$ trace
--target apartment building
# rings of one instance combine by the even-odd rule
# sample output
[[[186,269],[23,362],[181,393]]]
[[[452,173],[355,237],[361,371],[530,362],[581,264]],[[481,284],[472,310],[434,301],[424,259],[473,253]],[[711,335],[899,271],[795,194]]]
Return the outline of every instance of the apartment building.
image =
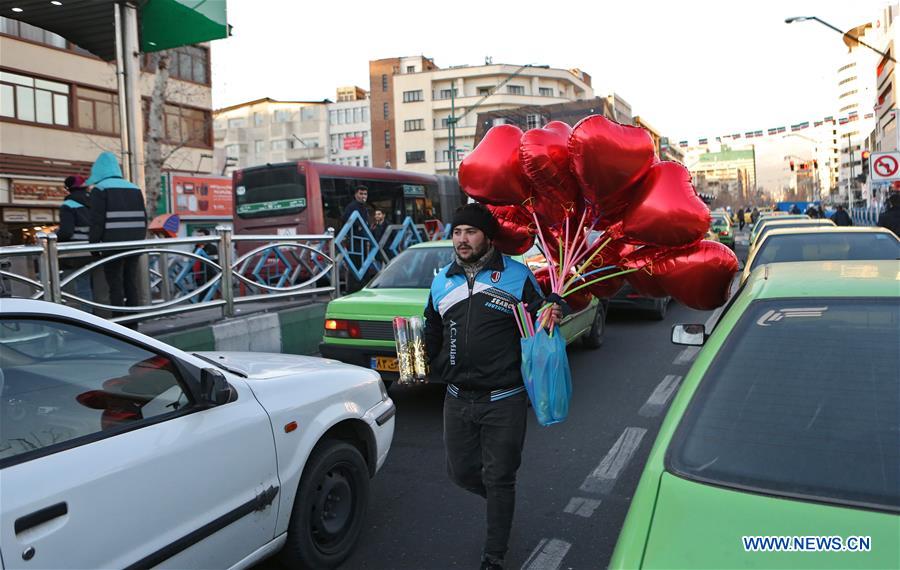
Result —
[[[29,243],[36,231],[53,226],[58,222],[58,208],[65,196],[63,180],[71,174],[88,174],[91,165],[101,151],[121,152],[118,99],[115,64],[104,61],[57,35],[23,22],[0,17],[0,245]],[[169,155],[163,167],[166,172],[209,172],[213,147],[212,132],[210,61],[209,48],[203,44],[172,50],[164,120],[164,155]],[[154,74],[146,65],[138,83],[146,111],[153,88]],[[138,116],[138,129],[147,123]]]
[[[362,88],[355,86],[351,87],[338,87],[337,92],[337,102],[328,104],[328,161],[336,164],[367,167],[372,165],[372,150],[370,110],[370,103],[367,92]]]

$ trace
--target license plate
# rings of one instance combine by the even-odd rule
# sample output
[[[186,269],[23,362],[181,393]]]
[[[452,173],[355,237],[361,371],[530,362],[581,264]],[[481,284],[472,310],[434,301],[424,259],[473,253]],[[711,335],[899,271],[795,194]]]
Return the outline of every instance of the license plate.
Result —
[[[394,357],[374,356],[370,360],[370,366],[373,370],[388,372],[399,372],[398,358]]]

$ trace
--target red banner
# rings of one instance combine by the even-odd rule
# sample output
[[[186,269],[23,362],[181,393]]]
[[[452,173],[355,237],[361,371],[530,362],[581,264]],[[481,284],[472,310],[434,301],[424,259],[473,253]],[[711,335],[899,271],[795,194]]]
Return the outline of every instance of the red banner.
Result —
[[[172,212],[183,218],[200,216],[233,217],[232,179],[228,177],[200,176],[193,176],[171,175]]]
[[[343,140],[343,150],[360,150],[364,148],[364,143],[363,136],[345,136]]]

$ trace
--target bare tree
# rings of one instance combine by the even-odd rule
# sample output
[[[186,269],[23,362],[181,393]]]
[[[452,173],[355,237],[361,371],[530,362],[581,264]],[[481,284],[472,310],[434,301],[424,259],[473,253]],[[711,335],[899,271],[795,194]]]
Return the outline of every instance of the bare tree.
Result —
[[[154,87],[151,95],[147,117],[148,122],[147,135],[145,143],[145,162],[144,166],[145,174],[145,199],[148,213],[152,218],[157,209],[157,204],[161,194],[160,181],[164,163],[175,150],[163,154],[163,144],[165,137],[165,118],[164,113],[169,74],[169,68],[170,54],[168,50],[149,54],[150,68],[155,70]]]

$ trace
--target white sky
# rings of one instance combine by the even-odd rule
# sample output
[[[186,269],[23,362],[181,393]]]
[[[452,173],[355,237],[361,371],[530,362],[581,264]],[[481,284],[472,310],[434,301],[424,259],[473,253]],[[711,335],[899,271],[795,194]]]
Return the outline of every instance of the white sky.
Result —
[[[296,0],[229,0],[228,22],[235,27],[232,38],[213,42],[213,100],[216,108],[266,96],[278,99],[334,100],[336,86],[354,84],[369,89],[368,60],[419,53],[433,58],[440,67],[463,64],[480,65],[489,54],[495,63],[536,63],[562,68],[580,67],[591,75],[597,95],[616,91],[665,136],[679,140],[780,126],[836,114],[836,70],[846,48],[837,33],[815,22],[784,24],[787,16],[815,15],[844,30],[879,17],[884,0],[714,0],[595,2],[574,3],[524,0],[505,2],[459,0],[455,2],[385,1],[300,2]]]

